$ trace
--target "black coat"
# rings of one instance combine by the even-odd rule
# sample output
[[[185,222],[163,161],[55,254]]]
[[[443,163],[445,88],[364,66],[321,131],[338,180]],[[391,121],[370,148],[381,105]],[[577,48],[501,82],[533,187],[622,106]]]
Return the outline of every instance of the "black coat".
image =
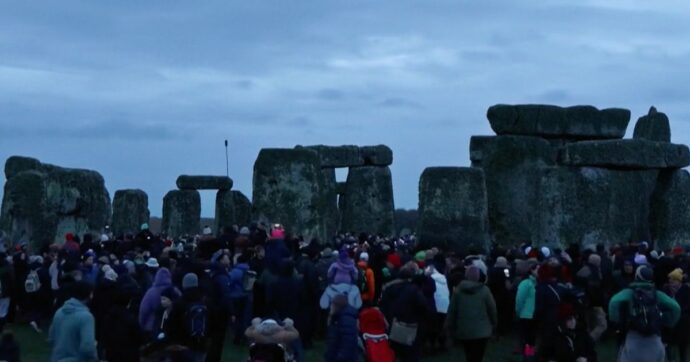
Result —
[[[550,340],[550,343],[544,345],[543,352],[544,359],[548,361],[571,362],[575,362],[578,357],[585,357],[588,362],[596,362],[596,353],[594,349],[594,343],[586,330],[579,328],[572,332],[568,332],[562,327],[558,327],[555,333]]]
[[[325,357],[325,361],[342,362],[347,362],[358,361],[359,350],[358,345],[358,329],[357,325],[358,313],[353,307],[346,305],[343,309],[335,313],[331,318],[327,333],[327,343]]]
[[[131,311],[120,305],[116,305],[110,309],[110,311],[105,318],[102,341],[105,352],[105,356],[109,362],[116,362],[139,361],[139,349],[144,339],[137,318]]]
[[[398,280],[391,283],[384,287],[380,305],[380,308],[390,324],[395,319],[407,323],[420,323],[428,318],[436,310],[430,310],[428,302],[420,288],[411,282]]]

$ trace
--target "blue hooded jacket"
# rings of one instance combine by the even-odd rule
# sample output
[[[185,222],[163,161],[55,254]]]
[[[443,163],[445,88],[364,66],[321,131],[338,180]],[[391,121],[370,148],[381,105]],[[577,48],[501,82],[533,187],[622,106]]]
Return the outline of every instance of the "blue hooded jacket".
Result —
[[[51,358],[51,362],[85,362],[98,361],[95,337],[95,321],[87,306],[77,299],[71,298],[65,302],[63,306],[56,312],[49,333],[49,339],[53,346]]]

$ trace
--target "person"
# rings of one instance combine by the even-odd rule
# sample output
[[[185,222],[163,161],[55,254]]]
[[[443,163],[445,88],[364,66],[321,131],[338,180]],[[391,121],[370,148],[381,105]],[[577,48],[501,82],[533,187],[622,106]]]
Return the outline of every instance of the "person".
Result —
[[[358,271],[352,260],[349,256],[348,251],[344,249],[339,251],[338,260],[331,265],[328,271],[327,277],[329,284],[355,284],[357,280]]]
[[[536,321],[534,320],[536,296],[536,278],[538,271],[538,264],[533,263],[529,270],[529,276],[521,281],[518,287],[515,306],[515,312],[519,319],[518,325],[520,331],[521,343],[520,347],[525,358],[534,356],[534,349],[536,341]]]
[[[375,286],[375,278],[373,270],[369,266],[369,254],[366,252],[362,252],[360,255],[360,260],[357,264],[358,272],[359,274],[363,275],[363,278],[358,278],[361,282],[362,285],[357,285],[360,289],[362,301],[365,306],[373,306],[376,293]]]
[[[68,299],[56,312],[49,330],[49,340],[52,345],[51,361],[82,361],[87,362],[98,361],[95,336],[95,321],[87,306],[92,296],[92,286],[82,281],[77,281],[71,287],[72,298]]]
[[[291,319],[287,319],[283,320],[282,325],[273,319],[267,319],[262,321],[260,318],[254,318],[245,332],[245,336],[251,344],[250,353],[253,361],[273,361],[270,358],[274,356],[276,346],[283,353],[292,354],[290,347],[298,340],[300,336]],[[280,361],[287,360],[283,354]]]
[[[663,343],[660,336],[662,325],[671,328],[677,323],[680,315],[680,307],[676,301],[662,292],[655,289],[653,283],[653,272],[651,268],[641,264],[637,269],[635,275],[635,282],[631,283],[629,287],[621,291],[612,297],[609,303],[609,316],[612,321],[618,323],[627,322],[628,329],[625,341],[619,352],[619,362],[664,362],[666,357]]]
[[[213,310],[214,314],[210,321],[209,330],[210,347],[208,353],[207,362],[220,361],[221,359],[224,341],[232,309],[231,292],[231,285],[229,272],[230,264],[230,252],[226,249],[221,249],[216,251],[211,259],[212,263],[211,268],[212,293],[211,298],[215,307]]]
[[[426,299],[421,290],[412,280],[419,269],[415,262],[408,262],[401,269],[396,280],[391,281],[383,287],[382,296],[380,303],[380,307],[388,322],[391,327],[390,337],[391,343],[396,355],[400,357],[403,362],[415,362],[420,360],[421,341],[425,338],[417,333],[422,322],[430,318],[436,311],[430,309]]]
[[[253,288],[253,282],[249,278],[256,278],[250,269],[249,262],[251,255],[247,253],[242,253],[238,255],[236,266],[229,272],[229,293],[234,329],[233,344],[240,345],[244,343],[244,333],[250,322],[252,305],[251,298],[251,292]]]
[[[139,310],[139,323],[144,333],[146,333],[150,341],[156,338],[153,334],[156,311],[160,302],[161,292],[166,289],[172,286],[172,279],[170,271],[166,268],[161,268],[156,274],[153,286],[148,290],[147,290],[142,299]]]
[[[497,323],[497,314],[496,305],[489,288],[480,281],[481,273],[480,268],[471,264],[466,270],[465,279],[460,284],[457,291],[451,299],[447,317],[447,327],[450,336],[463,345],[467,362],[481,362],[484,356],[486,345]]]
[[[340,294],[333,299],[327,333],[327,344],[324,356],[326,361],[341,362],[348,362],[357,361],[359,353],[358,342],[358,329],[357,325],[358,311],[348,304],[347,296]]]
[[[0,339],[0,361],[11,362],[20,362],[20,348],[17,342],[13,333],[9,331],[5,331]]]
[[[432,345],[432,349],[438,348],[440,350],[444,350],[446,346],[444,328],[450,301],[450,292],[447,281],[446,276],[440,272],[434,264],[430,264],[426,269],[426,273],[431,277],[435,284],[434,300],[436,311],[431,332],[430,338]]]
[[[668,283],[664,286],[663,291],[677,302],[681,309],[680,319],[674,328],[666,330],[666,339],[670,347],[676,347],[678,350],[679,361],[683,362],[687,362],[687,346],[690,341],[690,286],[684,282],[684,274],[682,269],[678,268],[668,274]]]
[[[197,275],[193,273],[188,273],[184,275],[182,282],[182,296],[174,305],[170,315],[170,320],[166,325],[165,335],[169,338],[170,343],[183,346],[188,349],[190,357],[189,362],[204,362],[206,357],[208,344],[208,306],[201,289],[199,287],[199,279]]]
[[[513,293],[511,279],[511,271],[507,259],[502,256],[498,256],[493,266],[489,271],[488,280],[487,284],[497,304],[498,317],[497,336],[503,336],[506,334],[513,319]]]
[[[103,337],[99,340],[103,346],[106,361],[139,361],[139,349],[144,339],[136,315],[128,309],[132,300],[132,295],[125,293],[115,293],[112,297],[112,301],[113,305],[101,321],[103,326],[101,334]]]
[[[595,342],[598,341],[607,328],[607,324],[606,315],[604,309],[604,304],[607,297],[604,285],[604,277],[601,268],[601,256],[597,254],[593,253],[588,256],[587,263],[577,272],[575,280],[575,285],[585,291],[588,302],[588,307],[586,313],[590,335]]]
[[[266,298],[268,311],[268,315],[273,316],[277,319],[284,319],[288,318],[294,321],[295,327],[301,334],[306,323],[304,306],[306,302],[306,293],[303,278],[297,275],[295,271],[294,262],[290,259],[286,259],[281,262],[278,275],[276,279],[268,284],[266,288]],[[295,355],[295,359],[300,362],[304,359],[301,340],[296,340],[291,347]]]
[[[13,293],[13,287],[12,266],[7,259],[7,255],[3,252],[0,252],[0,330],[1,332],[8,318],[10,311],[11,301]]]
[[[569,304],[562,304],[559,312],[559,316],[561,324],[556,329],[555,335],[551,340],[550,344],[543,346],[543,355],[545,360],[551,362],[583,362],[596,361],[596,353],[594,347],[594,342],[590,336],[584,328],[578,328],[577,318],[573,306]]]

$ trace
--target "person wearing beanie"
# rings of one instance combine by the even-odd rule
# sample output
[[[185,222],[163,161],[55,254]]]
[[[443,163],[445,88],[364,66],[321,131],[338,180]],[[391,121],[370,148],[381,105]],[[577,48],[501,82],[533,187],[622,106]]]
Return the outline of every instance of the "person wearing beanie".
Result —
[[[635,281],[627,288],[614,295],[609,302],[609,317],[612,322],[619,323],[627,320],[629,326],[625,341],[619,352],[619,362],[665,361],[666,355],[664,346],[661,339],[661,327],[673,328],[680,318],[681,308],[677,302],[666,294],[656,289],[652,281],[654,277],[652,269],[643,265],[638,267],[635,273]],[[646,315],[635,315],[642,312]]]
[[[198,286],[198,278],[196,274],[192,273],[188,273],[186,274],[185,274],[182,280],[182,289],[184,290],[192,288],[197,288]]]
[[[586,312],[586,317],[589,322],[587,326],[591,337],[596,343],[608,327],[605,310],[606,294],[603,275],[601,269],[601,258],[598,254],[592,253],[587,257],[587,262],[576,274],[574,283],[579,289],[584,291],[588,301]]]
[[[191,352],[192,357],[190,361],[204,361],[206,356],[209,345],[209,323],[212,323],[209,312],[209,307],[206,302],[204,294],[199,286],[198,276],[193,273],[188,273],[184,275],[182,282],[182,295],[173,305],[167,325],[165,327],[164,332],[170,343],[180,345],[188,348]]]
[[[636,266],[644,266],[648,265],[648,261],[646,255],[642,254],[636,254],[634,258],[634,262]]]
[[[364,306],[373,306],[376,293],[375,286],[375,276],[373,270],[369,266],[369,254],[363,251],[360,255],[360,260],[357,264],[358,272],[358,285]]]
[[[680,361],[687,361],[688,355],[687,347],[690,342],[690,286],[684,282],[684,274],[682,269],[677,268],[668,274],[668,283],[663,287],[663,291],[677,302],[681,309],[680,319],[675,327],[666,331],[665,340],[669,345],[669,350],[678,349],[678,355]]]
[[[426,255],[426,251],[422,251],[424,250],[417,252],[414,256],[415,263],[416,262],[419,266],[420,268],[424,268],[425,267]]]
[[[537,276],[539,265],[535,263],[530,265],[528,277],[522,280],[518,286],[515,304],[515,311],[519,321],[519,328],[521,343],[519,347],[522,349],[523,356],[527,359],[534,356],[534,349],[536,342],[537,323],[534,318],[535,312]]]
[[[560,322],[550,343],[544,345],[539,354],[547,361],[571,362],[588,361],[595,361],[596,357],[595,346],[594,342],[588,334],[583,328],[578,328],[577,316],[574,307],[570,304],[562,304],[559,311],[559,320]]]
[[[465,354],[467,362],[482,362],[488,340],[497,324],[497,313],[495,301],[488,287],[480,281],[481,271],[476,265],[471,265],[466,268],[465,278],[458,287],[458,291],[451,297],[446,323],[448,332],[453,339],[463,344]]]

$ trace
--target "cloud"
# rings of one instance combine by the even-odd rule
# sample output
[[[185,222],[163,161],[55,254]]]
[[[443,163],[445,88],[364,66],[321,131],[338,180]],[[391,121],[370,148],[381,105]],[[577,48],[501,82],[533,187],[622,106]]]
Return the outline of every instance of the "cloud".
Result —
[[[21,1],[3,6],[0,22],[0,158],[20,152],[57,164],[100,169],[112,190],[140,186],[149,191],[153,214],[160,214],[162,195],[174,185],[175,174],[224,172],[222,140],[231,140],[231,168],[237,188],[251,195],[252,164],[261,147],[291,147],[297,144],[387,144],[395,151],[393,170],[396,207],[417,207],[418,178],[425,167],[437,165],[469,165],[468,144],[471,134],[492,134],[485,116],[487,107],[496,103],[529,103],[592,104],[598,107],[627,107],[635,118],[646,113],[651,103],[670,116],[675,142],[690,143],[690,106],[684,102],[683,85],[690,83],[689,3],[675,0],[660,5],[630,0],[607,2],[587,0],[457,2],[444,0],[422,6],[411,0],[358,3],[332,2],[271,3],[210,1],[201,4],[122,1],[105,3],[77,1],[39,4]],[[204,205],[204,214],[212,215],[213,205]],[[111,152],[124,146],[130,152]],[[88,142],[88,151],[76,146]]]
[[[396,97],[392,98],[387,98],[377,104],[380,106],[386,108],[402,108],[419,109],[423,109],[424,107],[418,103],[414,101],[403,98]]]

